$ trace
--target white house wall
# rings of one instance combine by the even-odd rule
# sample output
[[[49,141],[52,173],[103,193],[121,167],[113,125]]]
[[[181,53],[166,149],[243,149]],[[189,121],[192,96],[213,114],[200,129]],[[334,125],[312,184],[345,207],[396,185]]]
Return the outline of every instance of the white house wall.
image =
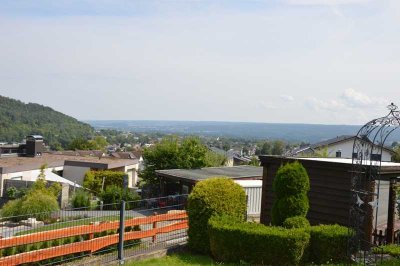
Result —
[[[349,140],[349,141],[342,142],[334,144],[328,146],[328,156],[331,157],[336,157],[336,152],[341,149],[341,158],[352,158],[353,150],[353,140]],[[384,150],[383,149],[382,156],[382,161],[391,161],[391,155],[388,151]]]
[[[386,225],[388,216],[389,195],[389,191],[390,183],[389,181],[380,181],[379,190],[379,194],[378,215],[377,225],[381,225],[383,224]],[[377,193],[378,189],[378,181],[376,181],[376,186],[375,190]],[[376,215],[376,211],[374,211],[373,216],[375,217]],[[375,224],[375,218],[374,219],[374,226]]]
[[[261,212],[261,201],[262,191],[262,187],[244,187],[245,192],[247,196],[247,214],[251,216],[259,216]]]
[[[138,182],[138,174],[139,164],[137,164],[133,165],[125,166],[124,172],[128,175],[128,187],[131,188],[136,186]]]

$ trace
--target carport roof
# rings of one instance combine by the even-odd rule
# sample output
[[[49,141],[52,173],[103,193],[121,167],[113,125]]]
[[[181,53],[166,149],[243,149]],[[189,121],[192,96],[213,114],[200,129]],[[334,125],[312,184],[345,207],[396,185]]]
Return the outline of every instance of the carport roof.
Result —
[[[179,179],[185,179],[194,181],[198,181],[206,179],[212,177],[220,177],[222,176],[234,179],[249,178],[262,178],[262,167],[252,166],[233,166],[231,167],[212,167],[196,169],[179,169],[161,170],[157,170],[156,172],[158,176],[178,178]]]

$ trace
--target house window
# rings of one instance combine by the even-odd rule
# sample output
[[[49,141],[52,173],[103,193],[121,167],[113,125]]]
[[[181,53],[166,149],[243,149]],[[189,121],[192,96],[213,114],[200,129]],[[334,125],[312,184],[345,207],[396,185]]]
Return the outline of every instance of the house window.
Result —
[[[341,158],[341,153],[342,155],[341,150],[337,150],[339,151],[336,151],[336,158]]]
[[[371,154],[370,158],[372,162],[373,161],[381,161],[381,154]]]
[[[186,195],[184,194],[189,194],[189,187],[186,185],[182,185],[182,194],[183,194]]]

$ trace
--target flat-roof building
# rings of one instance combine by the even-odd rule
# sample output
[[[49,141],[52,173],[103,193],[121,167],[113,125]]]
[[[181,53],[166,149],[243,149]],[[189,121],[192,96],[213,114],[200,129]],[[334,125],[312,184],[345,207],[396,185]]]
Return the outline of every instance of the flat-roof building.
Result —
[[[352,159],[334,158],[300,158],[273,156],[260,156],[261,165],[263,166],[263,184],[261,214],[261,223],[266,224],[271,224],[271,211],[275,196],[272,188],[273,182],[279,167],[287,163],[298,161],[304,166],[308,173],[310,180],[310,190],[308,194],[310,207],[307,216],[311,224],[339,224],[347,226],[349,225],[351,203],[351,186],[353,166]],[[371,236],[376,222],[379,229],[385,229],[388,220],[389,200],[389,195],[391,184],[390,180],[396,180],[400,175],[400,163],[386,162],[381,162],[380,177],[378,180],[365,180],[366,187],[370,188],[372,193],[377,193],[379,182],[379,200],[378,205],[371,204],[377,201],[376,197],[370,201],[371,208],[364,225],[365,231]],[[369,168],[369,162],[366,162],[366,168]]]
[[[231,167],[208,167],[197,169],[180,169],[160,170],[156,170],[156,174],[160,180],[161,187],[161,191],[162,195],[169,195],[177,193],[184,194],[190,193],[193,187],[197,182],[213,177],[219,177],[224,176],[236,180],[243,180],[262,179],[262,167],[252,166],[233,166]]]
[[[5,182],[8,180],[35,181],[39,174],[41,166],[46,165],[45,171],[49,171],[56,174],[65,179],[82,186],[85,173],[90,170],[109,170],[125,172],[128,176],[128,186],[131,187],[135,186],[138,180],[137,172],[138,170],[138,160],[134,159],[121,159],[105,156],[87,156],[73,155],[68,155],[57,153],[48,153],[44,152],[39,156],[30,157],[12,156],[0,157],[0,197],[3,197],[4,193]]]

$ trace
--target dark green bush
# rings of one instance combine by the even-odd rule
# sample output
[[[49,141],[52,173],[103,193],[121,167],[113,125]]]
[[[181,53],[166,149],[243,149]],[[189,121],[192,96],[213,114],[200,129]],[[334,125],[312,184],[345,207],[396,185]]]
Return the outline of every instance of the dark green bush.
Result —
[[[280,227],[273,227],[255,223],[249,223],[237,220],[232,217],[226,216],[213,216],[209,221],[208,225],[211,253],[217,261],[239,263],[242,261],[248,262],[252,265],[295,265],[299,264],[303,256],[305,249],[309,243],[310,235],[305,229],[287,229]]]
[[[286,219],[292,217],[299,216],[306,217],[309,208],[309,204],[308,200],[307,195],[300,195],[285,197],[280,199],[275,202],[272,208],[272,224],[281,226]]]
[[[120,208],[120,204],[122,200],[126,200],[126,209],[130,209],[132,207],[133,203],[132,201],[136,201],[140,199],[140,196],[134,191],[132,191],[128,189],[124,189],[118,186],[114,185],[111,185],[107,187],[105,191],[100,194],[101,199],[103,200],[103,204],[105,204],[104,209],[112,209],[117,210]]]
[[[49,248],[51,243],[47,241],[43,242],[41,242],[40,247],[40,249],[44,249]]]
[[[12,186],[13,187],[9,187],[6,192],[7,194],[8,199],[12,200],[13,199],[17,199],[22,197],[26,195],[27,190],[26,188],[18,189],[17,188]]]
[[[295,217],[290,217],[286,219],[283,223],[283,227],[286,228],[290,229],[297,228],[306,228],[306,229],[310,227],[310,223],[309,222],[305,217],[301,216],[293,216]]]
[[[203,253],[210,253],[210,244],[207,232],[207,226],[209,218],[213,215],[224,214],[243,220],[246,210],[246,196],[243,188],[236,184],[230,179],[220,177],[222,178],[211,178],[197,183],[192,192],[189,196],[187,210],[189,219],[188,242],[189,247],[195,251]]]
[[[75,192],[72,197],[71,203],[73,208],[79,208],[90,207],[90,204],[91,196],[89,192],[80,189],[80,190],[75,191]]]
[[[281,226],[287,218],[295,216],[301,216],[305,217],[309,208],[309,204],[307,194],[310,188],[309,177],[304,167],[298,162],[289,163],[279,168],[273,183],[273,191],[275,192],[276,198],[273,204],[272,211],[272,224]]]
[[[3,256],[10,256],[16,254],[16,248],[14,247],[7,247],[9,248],[5,248],[3,252]]]
[[[347,245],[349,237],[349,230],[347,227],[336,225],[320,225],[318,226],[312,226],[310,230],[310,234],[309,261],[314,263],[341,262],[348,262],[347,249]]]

